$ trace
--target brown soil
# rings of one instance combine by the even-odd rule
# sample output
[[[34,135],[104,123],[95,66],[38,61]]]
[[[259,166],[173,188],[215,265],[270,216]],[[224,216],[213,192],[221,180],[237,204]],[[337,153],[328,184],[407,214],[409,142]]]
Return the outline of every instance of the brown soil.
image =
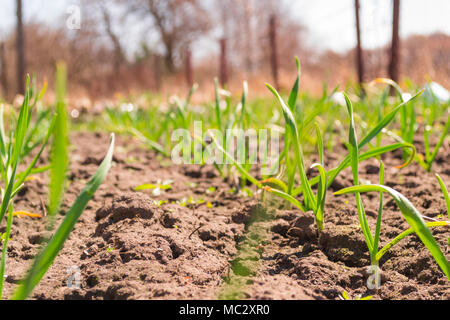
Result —
[[[373,295],[374,299],[450,299],[449,283],[421,241],[414,234],[398,244],[381,260],[382,278],[381,290],[374,292],[366,288],[367,268],[370,263],[366,245],[359,227],[354,196],[334,196],[333,192],[352,184],[350,170],[343,172],[328,191],[324,230],[318,240],[313,216],[294,209],[279,209],[281,203],[270,198],[261,205],[258,194],[253,197],[232,194],[230,185],[217,176],[212,166],[174,166],[131,139],[118,137],[113,166],[105,182],[92,199],[59,256],[32,295],[36,299],[206,299],[229,298],[262,299],[337,299],[344,289],[352,295]],[[384,158],[386,169],[386,184],[401,192],[410,199],[423,215],[433,218],[446,215],[445,204],[436,179],[416,164],[400,170],[394,167],[401,163],[401,152],[395,152]],[[7,260],[6,296],[10,294],[29,266],[45,234],[45,219],[15,218]],[[108,146],[108,135],[89,133],[74,133],[71,140],[73,146],[69,181],[62,212],[67,210],[101,161]],[[16,200],[15,209],[44,213],[43,204],[47,196],[47,176],[43,174],[28,182]],[[386,195],[384,209],[381,246],[409,227],[393,201]],[[446,144],[438,157],[435,169],[448,184],[450,180],[450,147]],[[156,196],[150,191],[135,192],[134,187],[156,181],[175,180],[171,188]],[[374,227],[378,205],[378,194],[363,195],[370,225]],[[368,161],[361,164],[362,177],[375,183],[379,180],[376,161]],[[448,229],[437,229],[432,232],[449,259]],[[81,288],[68,288],[67,283],[72,267],[78,267],[81,272]],[[327,153],[327,168],[332,167],[341,159]],[[196,202],[183,206],[175,202],[192,196]],[[169,201],[160,206],[159,200]],[[334,155],[346,154],[343,150]]]

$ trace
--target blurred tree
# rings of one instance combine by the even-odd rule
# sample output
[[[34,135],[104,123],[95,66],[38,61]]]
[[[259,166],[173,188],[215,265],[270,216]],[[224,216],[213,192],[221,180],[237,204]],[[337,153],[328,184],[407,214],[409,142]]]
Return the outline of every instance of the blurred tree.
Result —
[[[302,57],[303,63],[307,55],[302,39],[302,35],[304,28],[300,22],[294,19],[291,10],[291,1],[267,0],[216,0],[209,9],[212,15],[216,14],[216,20],[221,22],[218,26],[223,37],[229,39],[230,55],[230,67],[246,71],[246,77],[250,76],[256,71],[270,73],[271,48],[269,30],[269,21],[272,16],[279,17],[277,25],[279,59],[281,68],[292,68],[293,58],[296,54]]]
[[[194,40],[207,32],[209,28],[209,14],[202,6],[201,1],[194,0],[120,0],[118,2],[126,6],[129,14],[134,14],[151,19],[153,26],[157,32],[164,48],[164,56],[166,67],[170,73],[174,73],[177,68],[177,59],[180,60],[186,50]]]
[[[84,12],[83,10],[84,20],[91,20],[92,22],[101,21],[102,23],[102,28],[112,46],[114,54],[113,65],[113,69],[116,74],[119,73],[121,66],[125,61],[126,57],[122,44],[121,44],[119,32],[117,30],[117,26],[121,24],[114,20],[114,17],[111,11],[111,2],[104,0],[84,0],[82,1]]]
[[[107,7],[104,2],[105,1],[101,1],[100,5],[100,9],[102,13],[105,30],[109,38],[113,45],[114,49],[114,69],[117,74],[120,69],[121,64],[125,61],[125,55],[120,42],[118,35],[114,32],[111,20],[111,15]]]

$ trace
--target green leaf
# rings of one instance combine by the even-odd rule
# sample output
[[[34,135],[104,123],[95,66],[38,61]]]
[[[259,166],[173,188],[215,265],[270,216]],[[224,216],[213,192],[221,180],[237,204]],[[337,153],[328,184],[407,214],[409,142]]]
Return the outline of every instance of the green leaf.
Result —
[[[265,190],[273,194],[286,200],[294,205],[298,208],[303,212],[305,212],[307,211],[299,201],[295,198],[286,193],[283,192],[279,190],[268,187],[264,187],[264,191]]]

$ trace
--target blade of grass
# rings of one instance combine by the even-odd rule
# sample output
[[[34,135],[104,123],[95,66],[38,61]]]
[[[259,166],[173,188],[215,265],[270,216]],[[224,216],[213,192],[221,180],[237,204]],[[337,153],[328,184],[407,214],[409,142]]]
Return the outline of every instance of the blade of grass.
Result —
[[[300,82],[301,74],[300,62],[298,57],[294,58],[296,59],[297,75],[296,80],[292,89],[290,93],[288,101],[288,105],[291,111],[294,113],[297,100]]]
[[[450,220],[450,197],[447,189],[441,177],[437,174],[436,173],[436,177],[438,181],[444,197],[446,203],[447,213]]]
[[[320,180],[317,192],[316,201],[316,207],[314,211],[314,215],[315,213],[317,227],[319,232],[323,230],[324,214],[324,210],[326,194],[326,175],[325,170],[322,164],[314,164],[310,167],[312,168],[316,168],[319,170],[319,174]]]
[[[218,79],[216,78],[214,79],[215,93],[215,109],[217,125],[219,130],[222,131],[222,124],[220,108],[220,104],[219,87]]]
[[[353,175],[354,185],[357,186],[359,185],[359,168],[358,170],[359,162],[358,154],[359,152],[355,127],[354,125],[353,106],[347,95],[344,92],[344,96],[346,101],[348,113],[350,118],[349,139],[349,150]],[[360,223],[367,245],[370,253],[373,249],[373,239],[368,223],[360,193],[355,193],[358,215]]]
[[[427,171],[431,172],[432,165],[439,151],[439,150],[442,146],[446,136],[449,134],[450,130],[450,113],[449,115],[444,128],[441,134],[440,138],[433,151],[433,152],[430,157],[428,161],[427,159]]]
[[[375,258],[378,251],[379,241],[381,230],[382,217],[383,209],[383,192],[379,192],[379,206],[376,225],[374,236],[373,235],[374,241],[373,250],[371,253],[372,265],[378,261],[380,260]],[[385,176],[385,172],[384,165],[382,161],[380,161],[379,182],[380,185],[384,185]]]
[[[62,200],[65,188],[66,180],[66,175],[69,161],[68,152],[69,137],[68,120],[65,101],[66,97],[66,87],[67,75],[66,66],[62,63],[58,63],[56,74],[56,92],[57,96],[56,109],[56,121],[53,134],[53,141],[51,149],[51,164],[49,190],[49,196],[48,213],[50,217],[54,217],[59,210]],[[51,218],[49,222],[49,228],[53,223],[53,218]]]
[[[271,193],[288,201],[294,205],[298,208],[303,212],[305,212],[307,211],[304,207],[297,199],[293,197],[288,194],[276,189],[271,188],[267,186],[263,188],[263,189]]]

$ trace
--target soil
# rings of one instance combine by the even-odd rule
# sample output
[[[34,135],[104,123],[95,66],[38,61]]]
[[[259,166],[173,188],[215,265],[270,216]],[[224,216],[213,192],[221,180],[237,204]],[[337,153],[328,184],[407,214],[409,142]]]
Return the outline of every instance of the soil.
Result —
[[[358,222],[354,195],[334,196],[333,192],[352,184],[351,172],[347,169],[336,180],[328,191],[325,213],[325,229],[318,239],[312,214],[293,209],[269,196],[262,203],[260,194],[235,193],[230,185],[217,175],[213,167],[193,165],[175,166],[131,138],[117,137],[113,167],[83,214],[55,262],[31,295],[34,299],[338,299],[344,289],[352,296],[371,296],[375,299],[450,299],[449,282],[417,236],[409,236],[390,250],[381,260],[382,286],[379,291],[367,290],[369,256]],[[402,151],[397,151],[385,156],[386,184],[404,194],[424,216],[437,219],[447,216],[445,203],[435,177],[415,163],[403,169],[395,169],[402,161]],[[109,139],[105,133],[72,133],[72,153],[69,181],[59,222],[98,166],[107,150]],[[47,232],[45,228],[46,219],[18,218],[14,222],[8,251],[5,290],[9,297],[29,266]],[[47,174],[41,174],[27,183],[16,199],[15,210],[45,214],[44,202],[47,198]],[[408,227],[394,200],[385,195],[381,244],[385,244]],[[450,180],[450,146],[446,142],[438,157],[434,168],[448,184]],[[363,199],[371,228],[375,225],[378,206],[378,194],[367,194]],[[379,171],[376,161],[369,160],[361,164],[361,178],[377,184]],[[152,190],[134,191],[135,186],[173,179],[172,188],[155,195]],[[450,258],[447,228],[432,230],[445,255]],[[339,152],[326,153],[327,169],[334,167],[346,152],[342,146],[337,146]],[[80,288],[69,286],[71,277],[80,270]]]

